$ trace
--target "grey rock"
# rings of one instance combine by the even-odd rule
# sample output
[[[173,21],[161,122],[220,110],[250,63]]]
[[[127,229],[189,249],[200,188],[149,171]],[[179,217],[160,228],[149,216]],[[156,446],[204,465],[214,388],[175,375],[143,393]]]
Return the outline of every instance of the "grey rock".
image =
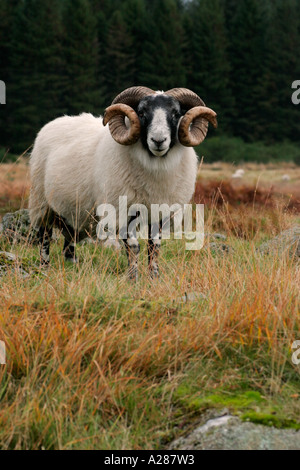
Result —
[[[227,244],[223,243],[212,242],[208,244],[208,249],[212,252],[216,253],[217,254],[229,254],[234,252],[233,248]]]
[[[221,240],[226,241],[227,237],[225,234],[217,233],[219,232],[215,232],[213,233],[209,233],[205,234],[206,237],[211,238],[215,240]]]
[[[172,450],[300,450],[300,431],[288,429],[278,429],[271,427],[241,421],[238,417],[223,413],[223,416],[218,416],[208,420],[199,426],[185,437],[182,437],[172,442],[168,449]]]
[[[8,262],[16,262],[17,258],[13,253],[8,252],[0,251],[0,265],[4,264]]]
[[[280,255],[282,256],[287,255],[291,258],[298,259],[300,258],[300,225],[296,225],[290,229],[284,231],[274,238],[264,243],[258,248],[258,252],[264,255]]]
[[[29,275],[18,262],[17,256],[12,253],[1,251],[0,252],[0,277],[5,274],[9,271],[13,272],[17,272],[21,277],[26,278],[29,276]]]
[[[204,300],[208,298],[204,294],[200,292],[196,293],[195,292],[191,292],[189,293],[185,293],[185,295],[178,298],[177,301],[181,303],[186,303],[195,301],[200,299]]]
[[[1,235],[7,238],[9,242],[14,243],[26,242],[33,243],[38,243],[37,233],[38,232],[31,227],[29,213],[28,209],[22,209],[13,213],[9,213],[5,214],[2,220],[2,230]]]

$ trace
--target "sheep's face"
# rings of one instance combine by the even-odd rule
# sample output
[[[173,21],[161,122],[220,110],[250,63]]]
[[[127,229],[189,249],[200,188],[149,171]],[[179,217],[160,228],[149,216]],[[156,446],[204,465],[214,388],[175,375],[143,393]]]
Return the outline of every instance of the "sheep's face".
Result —
[[[173,147],[177,140],[177,133],[178,127],[182,114],[179,102],[173,98],[160,93],[143,98],[139,103],[137,109],[137,113],[139,117],[141,126],[141,132],[140,137],[143,147],[148,151],[150,158],[165,157],[171,148]]]

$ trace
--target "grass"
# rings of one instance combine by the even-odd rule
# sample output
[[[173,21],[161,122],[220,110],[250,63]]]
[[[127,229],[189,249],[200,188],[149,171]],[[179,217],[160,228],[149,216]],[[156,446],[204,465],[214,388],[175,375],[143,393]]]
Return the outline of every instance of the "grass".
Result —
[[[17,210],[26,205],[28,197],[30,184],[28,166],[26,160],[21,157],[18,164],[16,163],[12,163],[0,164],[0,218],[7,212]]]
[[[212,201],[211,208],[206,210],[206,231],[222,230],[228,237],[226,242],[235,249],[222,257],[206,248],[198,252],[185,252],[183,241],[171,240],[163,243],[160,263],[161,279],[152,283],[147,276],[146,247],[143,242],[141,253],[140,280],[137,285],[128,283],[126,276],[126,258],[123,251],[117,252],[103,246],[85,245],[78,247],[79,265],[75,267],[65,264],[61,255],[62,239],[52,245],[51,267],[44,271],[34,270],[29,278],[23,279],[13,270],[0,279],[0,339],[6,342],[8,363],[0,368],[0,449],[161,449],[199,419],[206,408],[228,409],[243,419],[278,427],[299,428],[300,404],[299,396],[300,368],[291,362],[293,341],[300,338],[300,275],[299,264],[286,259],[257,256],[255,249],[261,242],[299,221],[299,214],[277,207],[227,204],[217,205]],[[38,260],[37,248],[21,245],[10,246],[0,239],[0,250],[12,251],[29,264],[35,265]],[[181,300],[185,293],[194,293],[194,299],[185,303]]]
[[[0,163],[14,162],[18,160],[18,156],[10,152],[10,150],[2,147],[0,147]]]
[[[199,156],[205,155],[205,161],[210,163],[222,161],[229,162],[235,162],[235,164],[248,162],[265,163],[294,162],[295,164],[300,165],[300,158],[299,143],[295,142],[284,142],[269,144],[262,142],[244,142],[241,138],[224,136],[211,137],[205,140],[196,150]]]

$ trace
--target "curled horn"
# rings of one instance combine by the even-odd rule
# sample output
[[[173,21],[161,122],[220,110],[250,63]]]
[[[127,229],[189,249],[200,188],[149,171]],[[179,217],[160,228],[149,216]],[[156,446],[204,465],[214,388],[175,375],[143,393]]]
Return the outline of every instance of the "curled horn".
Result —
[[[138,117],[133,108],[136,107],[140,100],[144,97],[156,93],[148,87],[132,87],[125,90],[121,93],[113,100],[112,105],[108,107],[105,111],[103,122],[104,127],[108,122],[111,135],[117,142],[123,145],[132,145],[139,139],[140,133],[140,122]],[[128,129],[125,123],[125,116],[130,120],[130,126]]]
[[[174,88],[166,92],[166,94],[173,97],[179,101],[182,108],[187,111],[180,123],[178,131],[178,137],[181,144],[185,146],[192,147],[199,145],[206,137],[208,129],[208,124],[211,123],[216,129],[217,125],[217,114],[211,109],[205,106],[205,104],[199,96],[190,90],[185,88]]]

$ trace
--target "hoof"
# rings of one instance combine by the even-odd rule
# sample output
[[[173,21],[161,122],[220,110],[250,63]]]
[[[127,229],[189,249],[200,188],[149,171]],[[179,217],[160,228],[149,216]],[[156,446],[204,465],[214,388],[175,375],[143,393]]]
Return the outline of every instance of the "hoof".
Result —
[[[79,260],[78,262],[78,258],[74,257],[65,257],[65,261],[69,262],[70,263],[75,265],[78,264]]]
[[[129,270],[128,273],[128,280],[131,282],[137,282],[138,280],[138,271],[134,269],[135,270]]]
[[[41,259],[40,262],[40,267],[43,268],[49,268],[50,266],[50,261],[48,260]]]
[[[152,269],[154,268],[150,268],[149,271],[150,278],[153,280],[155,279],[159,279],[160,275],[159,270],[158,268]]]

